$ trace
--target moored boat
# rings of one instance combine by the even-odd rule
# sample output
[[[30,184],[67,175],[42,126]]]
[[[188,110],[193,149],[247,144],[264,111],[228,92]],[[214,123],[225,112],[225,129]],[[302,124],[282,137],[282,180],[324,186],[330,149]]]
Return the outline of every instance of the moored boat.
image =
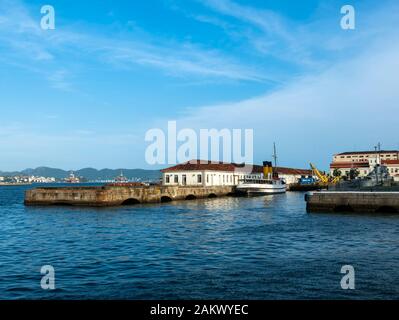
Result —
[[[285,193],[287,189],[287,185],[283,179],[279,178],[278,174],[273,167],[272,162],[268,161],[263,161],[263,173],[260,177],[255,175],[250,175],[246,177],[240,181],[236,188],[237,192],[241,193],[245,193],[249,195],[277,194],[281,193]],[[277,162],[276,149],[274,144],[274,153],[273,157],[275,161],[275,168]]]
[[[80,178],[76,176],[75,175],[71,170],[69,177],[68,177],[63,180],[67,183],[80,183]]]
[[[238,192],[247,193],[245,194],[252,195],[272,194],[285,193],[286,191],[286,186],[285,182],[281,179],[263,179],[249,178],[245,178],[236,188]]]

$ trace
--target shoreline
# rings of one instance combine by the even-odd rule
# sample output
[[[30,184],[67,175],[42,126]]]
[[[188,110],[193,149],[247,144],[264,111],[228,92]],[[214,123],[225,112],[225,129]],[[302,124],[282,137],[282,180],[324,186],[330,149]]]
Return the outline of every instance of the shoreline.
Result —
[[[0,183],[0,186],[25,186],[32,185],[32,183]]]

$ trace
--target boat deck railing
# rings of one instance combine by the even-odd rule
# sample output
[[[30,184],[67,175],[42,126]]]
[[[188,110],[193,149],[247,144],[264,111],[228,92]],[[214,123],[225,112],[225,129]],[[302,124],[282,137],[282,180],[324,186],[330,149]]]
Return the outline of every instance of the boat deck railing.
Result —
[[[243,179],[239,179],[239,183],[252,184],[273,184],[275,180],[268,179],[250,178],[245,178]],[[282,180],[281,179],[282,184],[284,184],[286,183]]]

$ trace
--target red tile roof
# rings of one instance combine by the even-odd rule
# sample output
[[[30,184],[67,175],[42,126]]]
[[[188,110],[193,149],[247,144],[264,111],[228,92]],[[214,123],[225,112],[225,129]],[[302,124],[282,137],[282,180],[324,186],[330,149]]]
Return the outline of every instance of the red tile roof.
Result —
[[[168,168],[162,170],[160,171],[166,173],[166,172],[189,171],[202,171],[206,170],[215,171],[238,172],[247,173],[251,168],[251,173],[263,173],[263,166],[257,165],[250,165],[230,163],[216,162],[196,160],[191,160],[191,161]],[[298,169],[281,167],[277,167],[276,170],[279,174],[306,175],[312,175],[312,170]]]
[[[371,154],[378,154],[395,153],[399,153],[399,150],[382,150],[380,151],[362,151],[346,152],[335,154],[338,155],[352,155]]]
[[[175,165],[175,166],[163,169],[161,172],[187,171],[201,171],[205,170],[220,171],[227,171],[232,172],[236,170],[239,166],[239,165],[231,163],[215,162],[199,160],[191,160],[191,161],[181,164]]]
[[[280,174],[295,175],[311,175],[313,174],[312,170],[306,169],[300,169],[281,167],[277,167],[276,166],[275,171]],[[255,165],[254,164],[252,173],[262,173],[263,171],[263,166]]]
[[[313,171],[308,169],[300,169],[281,167],[277,167],[276,170],[279,174],[296,175],[313,175]]]

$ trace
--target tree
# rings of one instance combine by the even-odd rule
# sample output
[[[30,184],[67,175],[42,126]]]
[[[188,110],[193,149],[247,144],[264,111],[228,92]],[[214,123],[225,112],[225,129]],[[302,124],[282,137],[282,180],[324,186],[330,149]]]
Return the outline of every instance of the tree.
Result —
[[[352,168],[349,173],[350,180],[356,179],[356,177],[358,177],[360,173],[358,169],[354,168]]]
[[[341,170],[340,170],[337,168],[335,168],[333,172],[333,176],[336,177],[341,177],[342,173]]]

